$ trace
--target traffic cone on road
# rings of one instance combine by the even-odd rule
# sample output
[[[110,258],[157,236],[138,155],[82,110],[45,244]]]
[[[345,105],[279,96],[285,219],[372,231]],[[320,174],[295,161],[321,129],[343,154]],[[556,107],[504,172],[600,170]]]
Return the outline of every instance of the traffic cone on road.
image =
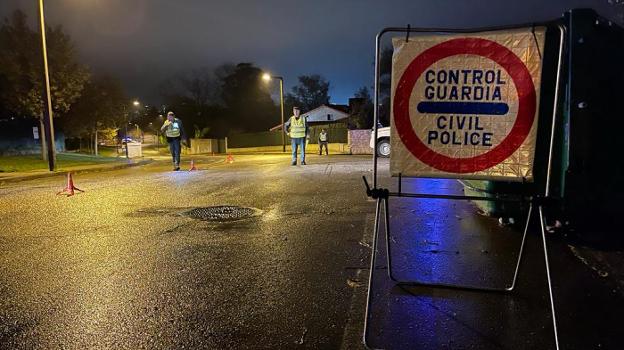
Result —
[[[232,155],[227,155],[226,162],[226,163],[230,164],[234,162],[234,159]]]
[[[57,195],[64,194],[68,196],[72,196],[75,194],[74,191],[84,192],[85,191],[81,190],[74,186],[73,180],[71,172],[68,172],[67,177],[67,184],[65,188],[61,191],[57,193]]]
[[[189,171],[194,171],[198,170],[195,165],[194,162],[194,160],[191,160],[190,164],[190,168]]]

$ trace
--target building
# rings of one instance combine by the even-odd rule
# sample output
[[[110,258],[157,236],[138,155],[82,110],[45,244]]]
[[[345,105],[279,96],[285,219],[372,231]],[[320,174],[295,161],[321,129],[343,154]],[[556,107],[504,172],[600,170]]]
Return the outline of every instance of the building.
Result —
[[[300,115],[305,118],[310,126],[336,124],[344,124],[343,126],[347,124],[350,113],[350,107],[346,105],[326,104]],[[280,124],[270,129],[272,131],[281,129],[282,125]]]

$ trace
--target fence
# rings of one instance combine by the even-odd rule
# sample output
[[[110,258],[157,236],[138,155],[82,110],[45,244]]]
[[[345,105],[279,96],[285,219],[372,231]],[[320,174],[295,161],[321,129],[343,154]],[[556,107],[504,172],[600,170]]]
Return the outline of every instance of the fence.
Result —
[[[325,128],[328,134],[328,141],[331,143],[348,143],[348,129],[343,126],[337,126],[331,124],[329,125],[314,125],[309,128],[310,142],[316,143],[318,140],[318,136],[322,129]]]
[[[269,131],[252,133],[236,134],[228,137],[228,148],[245,148],[269,146],[282,146],[281,131],[280,129],[275,131]],[[337,127],[334,123],[329,125],[315,125],[309,127],[310,143],[316,143],[318,139],[318,136],[322,128],[325,128],[328,134],[328,139],[330,143],[348,143],[348,129],[341,125]],[[290,145],[290,139],[286,136],[286,143]]]
[[[225,153],[225,139],[200,139],[192,138],[190,143],[190,147],[189,154],[197,154],[220,153]]]
[[[281,130],[275,131],[270,131],[251,133],[238,134],[232,135],[228,137],[227,148],[245,148],[267,146],[277,146],[282,145]]]
[[[22,118],[17,118],[8,120],[4,119],[0,119],[0,156],[26,155],[31,154],[41,154],[42,131],[38,130],[39,139],[34,139],[33,127],[40,127],[37,120]],[[55,140],[56,152],[65,152],[65,138],[63,133],[57,130],[55,134]]]

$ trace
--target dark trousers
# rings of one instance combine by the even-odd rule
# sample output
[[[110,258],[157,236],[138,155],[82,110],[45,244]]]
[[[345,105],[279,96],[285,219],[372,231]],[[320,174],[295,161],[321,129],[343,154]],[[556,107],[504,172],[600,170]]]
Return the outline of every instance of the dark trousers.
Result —
[[[323,154],[322,153],[323,147],[325,148],[326,154],[327,156],[328,154],[328,142],[326,141],[319,141],[319,155]]]
[[[168,138],[169,147],[172,157],[173,163],[175,167],[179,167],[180,162],[180,158],[181,148],[180,141],[181,141],[179,137],[175,137],[177,138]]]

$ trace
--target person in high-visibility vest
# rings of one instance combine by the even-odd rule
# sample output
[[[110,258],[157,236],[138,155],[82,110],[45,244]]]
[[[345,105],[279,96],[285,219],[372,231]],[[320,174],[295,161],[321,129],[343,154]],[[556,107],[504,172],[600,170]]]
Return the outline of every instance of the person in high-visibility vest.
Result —
[[[161,128],[161,130],[165,135],[167,139],[172,157],[174,167],[173,170],[176,171],[180,170],[180,165],[181,141],[186,140],[186,136],[183,128],[182,121],[174,115],[175,114],[171,111],[167,113],[167,118]]]
[[[326,131],[327,130],[323,128],[319,134],[318,137],[319,151],[319,155],[323,155],[322,154],[323,147],[325,147],[326,155],[328,155],[328,135]]]
[[[292,156],[292,160],[291,165],[297,165],[297,149],[300,148],[300,155],[301,165],[306,165],[305,158],[305,151],[306,139],[308,136],[308,129],[307,122],[304,118],[300,116],[300,111],[298,107],[293,107],[293,115],[284,125],[284,129],[289,137],[291,138]]]

